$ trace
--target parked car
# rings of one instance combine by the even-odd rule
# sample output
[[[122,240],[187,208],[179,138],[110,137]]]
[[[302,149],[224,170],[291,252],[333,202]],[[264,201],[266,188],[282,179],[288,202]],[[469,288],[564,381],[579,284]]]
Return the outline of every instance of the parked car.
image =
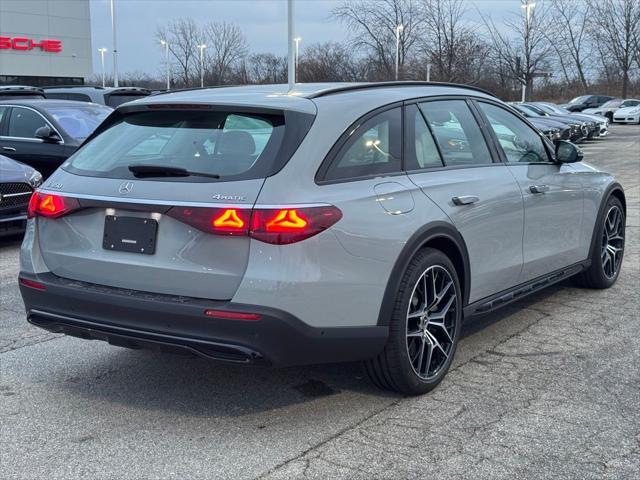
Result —
[[[605,116],[589,114],[582,112],[577,113],[575,112],[571,112],[555,104],[547,102],[534,102],[534,104],[548,113],[562,115],[571,115],[578,118],[584,119],[593,133],[589,138],[597,136],[606,136],[608,133],[608,129],[609,121]]]
[[[530,123],[540,130],[548,138],[555,143],[557,143],[561,140],[572,140],[572,134],[575,130],[579,140],[580,130],[580,124],[575,124],[576,127],[574,131],[571,124],[546,118],[520,105],[512,103],[511,106],[521,115],[528,119]]]
[[[5,86],[0,86],[0,100],[12,99],[19,98],[23,99],[30,98],[44,98],[44,92],[41,88],[28,86],[16,85],[9,85]]]
[[[135,87],[111,87],[89,86],[55,86],[43,88],[46,96],[51,99],[70,100],[90,102],[108,106],[114,108],[124,103],[146,97],[150,95],[151,91],[147,89]]]
[[[28,166],[4,156],[0,155],[0,237],[17,234],[23,232],[26,225],[28,204],[34,189],[38,187],[42,182],[42,177],[40,173]]]
[[[568,140],[574,143],[578,143],[585,139],[588,133],[585,122],[572,119],[566,117],[550,116],[544,112],[536,108],[532,108],[528,105],[519,103],[511,103],[510,105],[530,121],[534,119],[539,121],[552,122],[558,125],[562,125],[569,128],[569,134],[568,138],[563,138],[564,140]],[[565,137],[568,134],[564,133]]]
[[[635,106],[640,105],[640,100],[632,99],[613,99],[601,106],[596,108],[585,109],[582,113],[598,115],[606,116],[611,124],[613,121],[613,116],[615,112],[620,108],[631,107]]]
[[[595,121],[589,120],[582,117],[578,117],[579,114],[561,114],[542,107],[541,105],[530,103],[524,104],[524,106],[547,118],[561,120],[563,119],[576,121],[581,123],[581,128],[583,139],[591,139],[599,132],[599,128]]]
[[[17,99],[0,101],[0,152],[13,159],[29,165],[37,170],[46,178],[65,161],[107,116],[113,109],[95,104],[70,101],[61,101],[41,99]]]
[[[619,108],[614,114],[614,122],[619,123],[636,123],[640,124],[640,104],[636,104],[638,105]]]
[[[242,364],[285,365],[362,360],[372,381],[381,387],[411,394],[427,393],[443,379],[454,357],[463,322],[572,276],[591,288],[607,288],[616,281],[622,264],[625,234],[625,196],[613,176],[581,163],[582,151],[567,141],[554,146],[528,122],[495,97],[477,88],[418,82],[393,82],[369,84],[302,84],[291,95],[287,85],[250,86],[195,90],[154,96],[121,106],[33,196],[21,260],[19,282],[29,322],[46,329],[123,346],[186,350],[213,359]]]
[[[588,108],[593,108],[598,107],[602,105],[614,97],[602,95],[583,95],[574,98],[568,103],[561,106],[572,112],[579,112],[584,110]]]

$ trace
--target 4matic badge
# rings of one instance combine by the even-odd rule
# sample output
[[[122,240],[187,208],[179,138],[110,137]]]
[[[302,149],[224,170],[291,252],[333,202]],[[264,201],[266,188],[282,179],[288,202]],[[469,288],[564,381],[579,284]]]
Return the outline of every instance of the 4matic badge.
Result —
[[[211,197],[215,200],[239,201],[244,201],[246,200],[246,196],[238,195],[230,195],[216,194]]]

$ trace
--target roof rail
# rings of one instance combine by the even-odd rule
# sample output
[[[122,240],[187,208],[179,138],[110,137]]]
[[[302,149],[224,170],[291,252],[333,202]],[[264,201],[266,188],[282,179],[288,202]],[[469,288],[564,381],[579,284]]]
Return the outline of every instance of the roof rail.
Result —
[[[312,99],[338,93],[356,90],[360,90],[372,88],[379,88],[401,86],[442,86],[469,89],[489,95],[493,97],[497,96],[493,93],[478,87],[468,85],[444,82],[410,81],[386,81],[384,82],[370,82],[332,87],[318,91],[307,96],[307,98]]]
[[[45,95],[44,91],[40,87],[17,85],[0,85],[0,94],[5,95],[3,96],[10,95],[38,95],[44,97]]]
[[[175,89],[158,91],[158,92],[152,94],[153,96],[164,95],[174,93],[194,91],[221,88],[237,86],[239,85],[214,85],[216,86],[194,87],[190,87]]]
[[[106,88],[101,86],[95,85],[84,85],[71,84],[67,85],[50,85],[42,87],[44,89],[49,89],[66,88],[64,89],[73,88],[89,88],[102,89]]]

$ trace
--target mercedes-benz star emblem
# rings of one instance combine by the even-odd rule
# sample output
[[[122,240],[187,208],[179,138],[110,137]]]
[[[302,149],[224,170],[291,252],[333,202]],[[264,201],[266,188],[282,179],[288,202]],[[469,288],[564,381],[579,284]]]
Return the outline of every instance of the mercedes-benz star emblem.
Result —
[[[120,185],[120,186],[118,190],[121,195],[125,195],[131,192],[133,188],[133,182],[125,182]]]

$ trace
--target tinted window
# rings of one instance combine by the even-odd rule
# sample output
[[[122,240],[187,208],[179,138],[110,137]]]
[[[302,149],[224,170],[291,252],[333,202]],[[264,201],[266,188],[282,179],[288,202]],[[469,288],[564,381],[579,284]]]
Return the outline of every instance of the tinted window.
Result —
[[[41,115],[29,109],[18,107],[13,107],[10,115],[8,135],[14,137],[35,138],[35,131],[39,128],[48,124]]]
[[[91,102],[91,98],[89,96],[85,94],[75,93],[68,93],[67,95],[67,99],[69,100],[87,102]]]
[[[97,105],[86,105],[78,104],[78,106],[68,106],[48,107],[47,110],[50,115],[54,117],[67,134],[76,139],[82,140],[88,137],[112,111],[110,108]]]
[[[461,100],[439,101],[427,102],[419,105],[423,112],[435,137],[443,157],[444,165],[451,166],[481,164],[492,164],[492,159],[479,126],[465,101]]]
[[[479,106],[486,116],[504,152],[508,162],[519,163],[545,162],[550,161],[542,139],[538,133],[517,117],[511,113],[499,107],[482,102],[478,102]]]
[[[341,149],[329,168],[325,176],[326,180],[332,180],[368,176],[401,171],[401,108],[396,108],[376,115],[365,122],[355,131]]]
[[[282,117],[274,115],[265,116],[240,113],[171,111],[135,113],[125,116],[97,136],[74,154],[67,168],[76,173],[114,178],[131,178],[128,167],[132,165],[155,165],[184,168],[191,171],[220,175],[222,178],[242,175],[242,178],[262,178],[271,166],[279,148],[285,128]],[[206,181],[201,178],[187,177],[191,181]]]
[[[7,108],[7,107],[0,106],[0,125],[1,127],[3,117],[5,112],[6,112]],[[1,128],[0,130],[1,132]]]
[[[433,137],[422,114],[416,105],[411,105],[406,108],[406,146],[405,150],[406,166],[406,170],[412,170],[438,167],[442,167],[443,165],[439,152]]]
[[[636,100],[626,100],[620,104],[620,108],[623,108],[636,106],[640,105],[640,101]]]

